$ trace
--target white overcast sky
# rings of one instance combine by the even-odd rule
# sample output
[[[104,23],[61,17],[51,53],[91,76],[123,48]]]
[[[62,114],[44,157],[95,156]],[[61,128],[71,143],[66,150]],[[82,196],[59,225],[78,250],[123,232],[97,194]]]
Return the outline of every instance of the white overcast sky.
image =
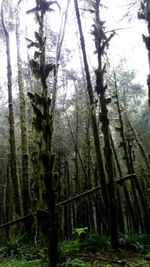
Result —
[[[106,22],[106,29],[111,30],[118,28],[124,28],[116,31],[116,35],[111,42],[109,53],[112,64],[117,64],[121,58],[125,57],[127,59],[128,69],[135,69],[136,73],[136,81],[146,85],[146,81],[148,72],[148,61],[147,52],[144,44],[142,38],[142,33],[147,34],[147,27],[145,21],[139,21],[137,17],[137,13],[138,11],[137,6],[129,9],[128,4],[136,0],[102,0],[102,4],[104,4],[107,8],[102,9],[102,17]],[[88,54],[92,61],[94,46],[92,47],[92,37],[90,34],[92,21],[89,17],[89,22],[83,20],[83,17],[81,16],[83,24],[83,28],[85,33],[86,46],[88,51]],[[76,44],[77,42],[74,33],[76,31],[76,27],[69,20],[69,24],[66,32],[68,43],[69,48],[72,48],[76,50],[77,46]],[[70,11],[73,20],[74,11],[73,10],[73,0],[71,1],[72,11],[72,15]],[[123,18],[128,11],[130,11],[130,16],[123,19]],[[63,0],[64,6],[68,0]],[[76,55],[75,57],[75,63],[76,61]],[[79,3],[79,8],[81,5]]]
[[[110,59],[113,65],[118,63],[120,58],[127,57],[128,67],[136,70],[137,75],[136,76],[137,81],[146,84],[146,80],[148,72],[148,63],[147,52],[144,44],[142,38],[142,33],[147,33],[147,28],[144,22],[140,21],[136,18],[137,10],[133,10],[132,15],[135,18],[129,23],[127,19],[121,19],[126,13],[128,8],[127,3],[133,0],[102,0],[103,4],[109,8],[103,8],[103,15],[106,25],[108,29],[125,28],[116,32],[118,33],[111,42],[110,49]],[[69,13],[71,17],[67,26],[65,42],[68,46],[69,49],[77,50],[77,40],[74,34],[77,30],[76,25],[70,20],[74,20],[73,0],[71,0],[71,10]],[[92,62],[93,52],[94,47],[95,46],[91,47],[92,43],[92,36],[89,34],[91,29],[91,25],[92,21],[90,19],[89,22],[83,21],[83,27],[85,32],[87,32],[85,37],[87,49],[89,49],[89,56]],[[60,11],[56,8],[56,12],[50,14],[51,22],[55,30],[59,31],[60,21]],[[33,15],[29,15],[26,17],[28,24],[28,34],[30,39],[30,33],[33,33],[34,31]],[[15,43],[13,39],[11,44],[12,54],[12,62],[15,63]],[[27,0],[23,3],[26,4],[28,1],[28,7],[24,5],[29,9],[35,6],[35,0]],[[57,0],[64,7],[66,6],[67,0]],[[74,59],[74,65],[78,63],[77,59],[78,55],[75,54]],[[3,61],[3,57],[5,56],[5,50],[3,50],[2,56],[0,60]]]
[[[112,43],[111,50],[111,55],[115,63],[120,57],[126,56],[129,68],[134,68],[137,72],[137,81],[145,84],[146,82],[148,71],[148,61],[147,52],[144,44],[142,38],[142,33],[147,34],[147,27],[145,21],[139,21],[137,17],[137,6],[129,10],[131,11],[130,15],[131,21],[129,22],[127,18],[122,19],[128,10],[128,5],[126,4],[130,2],[126,0],[103,0],[104,3],[110,7],[105,11],[107,15],[108,21],[107,19],[107,24],[109,28],[125,28],[125,29],[117,31],[117,35],[114,39]]]

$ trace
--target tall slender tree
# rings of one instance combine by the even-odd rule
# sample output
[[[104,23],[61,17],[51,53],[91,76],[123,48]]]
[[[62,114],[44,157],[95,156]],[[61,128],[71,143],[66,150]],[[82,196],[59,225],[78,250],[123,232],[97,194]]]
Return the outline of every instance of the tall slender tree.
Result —
[[[52,62],[48,64],[46,61],[46,38],[44,34],[44,16],[47,11],[51,10],[51,5],[57,2],[55,1],[49,2],[41,0],[42,1],[36,0],[36,7],[32,9],[27,12],[28,14],[34,11],[39,28],[38,32],[35,32],[36,41],[34,42],[30,40],[28,47],[35,47],[34,59],[30,60],[30,65],[33,73],[36,78],[40,81],[41,85],[41,93],[39,94],[35,92],[34,94],[30,92],[28,94],[30,98],[35,115],[33,123],[37,132],[38,136],[38,140],[36,140],[39,144],[39,149],[41,168],[40,172],[44,182],[45,201],[48,208],[46,237],[48,241],[48,247],[49,267],[56,267],[56,263],[58,258],[58,237],[56,203],[55,193],[56,191],[55,184],[57,184],[57,174],[55,171],[55,155],[52,151],[53,120],[53,116],[51,102],[48,91],[47,79],[51,71],[55,75],[56,66]]]
[[[105,173],[103,161],[102,157],[100,141],[99,137],[99,133],[96,115],[96,108],[95,104],[93,91],[90,73],[88,63],[86,50],[85,46],[85,42],[83,32],[82,26],[79,9],[78,4],[78,0],[74,0],[74,3],[76,15],[78,26],[80,38],[81,47],[83,59],[84,66],[86,77],[86,82],[87,90],[89,98],[90,110],[91,117],[91,121],[93,133],[95,150],[96,152],[96,156],[97,164],[98,174],[102,187],[103,204],[103,209],[105,209],[105,215],[108,219],[108,208],[104,208],[104,206],[107,207],[108,207],[108,195],[107,190]]]
[[[10,42],[9,33],[6,27],[4,20],[4,12],[3,10],[4,6],[4,2],[2,2],[1,9],[2,26],[3,28],[6,44],[7,67],[7,72],[8,92],[8,96],[9,116],[9,128],[10,156],[10,168],[11,176],[13,187],[13,196],[15,211],[17,215],[21,216],[22,214],[21,196],[20,193],[20,184],[18,172],[17,163],[16,144],[15,133],[15,129],[14,112],[13,105],[12,86],[12,70],[11,66],[10,47]]]
[[[20,38],[20,23],[19,8],[20,2],[19,0],[17,8],[16,23],[16,35],[17,53],[17,57],[18,77],[18,86],[19,90],[20,106],[20,113],[21,133],[21,146],[22,152],[21,150],[22,158],[22,186],[23,206],[23,212],[26,216],[29,212],[30,207],[31,203],[30,196],[30,187],[29,166],[29,160],[28,145],[27,130],[27,126],[26,105],[26,101],[25,90],[23,74],[22,61],[21,57]]]
[[[148,94],[148,100],[149,116],[149,128],[150,126],[150,1],[148,0],[144,0],[142,1],[141,2],[141,7],[139,12],[138,13],[138,18],[141,19],[145,20],[147,24],[148,34],[147,36],[143,34],[143,40],[146,46],[146,48],[148,52],[148,57],[149,69],[149,73],[147,77]]]
[[[106,71],[106,66],[103,62],[103,56],[105,51],[108,46],[111,39],[114,35],[113,31],[108,38],[106,35],[104,29],[103,22],[100,17],[100,8],[101,0],[97,0],[93,2],[93,7],[95,11],[95,24],[93,25],[94,29],[92,33],[94,36],[95,45],[97,56],[98,66],[95,71],[96,79],[96,85],[95,89],[99,99],[100,107],[101,111],[99,116],[102,127],[102,131],[104,139],[104,149],[105,165],[105,169],[107,177],[108,183],[109,205],[109,216],[110,230],[112,245],[114,248],[118,248],[118,240],[117,219],[117,211],[115,186],[114,175],[113,161],[111,145],[110,136],[109,121],[107,103],[108,105],[110,101],[109,97],[107,100],[105,92],[108,86],[104,83],[104,75]]]

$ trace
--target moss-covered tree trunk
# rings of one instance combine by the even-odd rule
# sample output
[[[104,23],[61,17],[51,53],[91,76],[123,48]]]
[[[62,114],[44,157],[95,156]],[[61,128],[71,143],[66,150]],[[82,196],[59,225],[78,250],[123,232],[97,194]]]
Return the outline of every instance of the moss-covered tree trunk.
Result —
[[[125,130],[122,116],[122,113],[119,100],[118,90],[116,74],[114,72],[114,77],[115,91],[115,95],[114,95],[116,99],[117,112],[118,112],[120,127],[116,127],[116,130],[118,130],[120,134],[121,140],[121,147],[123,148],[125,164],[126,164],[127,171],[130,175],[132,172],[132,167],[131,169],[130,159],[128,153],[127,142],[125,134]]]
[[[150,127],[150,1],[148,0],[145,0],[141,1],[141,6],[140,10],[138,14],[138,18],[141,19],[145,20],[147,24],[148,33],[147,37],[146,35],[143,35],[143,40],[146,46],[146,48],[148,52],[148,57],[149,69],[149,73],[147,77],[148,94],[148,101],[149,117],[149,129]]]
[[[105,217],[109,218],[108,217],[108,196],[106,184],[105,174],[103,161],[102,157],[101,148],[100,144],[98,127],[97,123],[95,102],[94,99],[93,91],[90,74],[87,58],[86,50],[85,45],[84,37],[83,33],[81,20],[79,10],[78,4],[78,0],[74,0],[74,3],[76,15],[78,26],[80,37],[81,48],[82,52],[84,67],[86,76],[87,90],[89,98],[90,110],[91,117],[91,121],[93,133],[95,150],[96,154],[97,167],[98,173],[98,177],[99,177],[102,188],[103,204],[105,211]]]
[[[17,215],[21,216],[22,214],[21,196],[20,193],[20,184],[17,166],[17,162],[16,145],[15,132],[15,128],[14,113],[13,106],[12,87],[12,71],[11,66],[10,49],[10,45],[9,34],[6,28],[4,21],[3,8],[1,8],[2,25],[5,37],[6,45],[7,66],[7,72],[8,92],[8,97],[9,117],[9,134],[10,140],[9,138],[10,148],[10,168],[11,176],[13,187],[13,198],[15,211]]]
[[[46,38],[44,35],[44,17],[45,13],[49,10],[49,5],[53,4],[53,2],[46,2],[47,5],[43,5],[41,1],[37,1],[36,7],[26,13],[35,12],[36,18],[39,28],[38,32],[35,33],[36,42],[30,41],[29,47],[35,47],[34,59],[30,60],[30,65],[32,70],[35,77],[40,80],[41,86],[41,94],[33,93],[28,93],[31,101],[35,116],[33,123],[35,127],[37,134],[37,140],[35,141],[39,143],[39,150],[40,174],[43,179],[44,183],[45,203],[48,208],[47,227],[45,237],[48,243],[48,254],[49,260],[48,267],[55,267],[58,259],[58,224],[57,218],[55,193],[57,189],[57,180],[58,176],[55,172],[55,156],[52,152],[52,146],[53,124],[53,117],[54,111],[52,112],[51,100],[48,93],[47,79],[51,71],[55,74],[55,65],[52,63],[47,64],[46,61],[45,49],[46,47]]]
[[[18,5],[18,7],[16,21],[16,35],[17,53],[17,57],[18,77],[18,86],[19,90],[20,106],[20,113],[21,133],[21,146],[22,152],[21,150],[22,162],[22,186],[23,206],[23,212],[26,216],[29,212],[30,207],[31,209],[30,192],[30,186],[29,167],[29,161],[27,133],[27,127],[26,108],[26,104],[25,91],[23,75],[22,62],[21,58],[20,41],[20,32],[19,30],[20,26],[19,7]]]
[[[93,33],[95,40],[95,45],[97,56],[98,66],[95,71],[96,79],[96,84],[95,89],[98,95],[101,110],[99,114],[102,127],[102,131],[104,140],[104,148],[105,166],[105,170],[107,175],[109,200],[109,207],[108,205],[109,213],[109,218],[110,230],[111,240],[113,248],[118,248],[118,230],[117,211],[115,185],[114,176],[113,159],[110,139],[109,126],[109,122],[107,104],[109,103],[109,99],[106,99],[105,93],[107,86],[104,82],[105,65],[103,63],[103,55],[104,51],[107,47],[111,38],[113,37],[114,33],[112,33],[108,38],[105,34],[103,26],[103,23],[100,18],[100,4],[101,0],[96,0],[93,6],[95,9],[95,21]]]

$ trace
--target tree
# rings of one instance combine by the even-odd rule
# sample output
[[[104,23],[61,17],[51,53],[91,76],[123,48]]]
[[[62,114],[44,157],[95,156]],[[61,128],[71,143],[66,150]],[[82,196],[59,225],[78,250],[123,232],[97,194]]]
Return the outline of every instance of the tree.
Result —
[[[55,267],[57,262],[58,254],[58,237],[56,204],[56,200],[55,193],[57,189],[55,189],[55,185],[57,182],[58,177],[55,171],[55,155],[52,151],[53,120],[53,116],[54,112],[52,112],[51,100],[48,93],[47,79],[51,71],[55,74],[56,67],[54,63],[46,63],[46,57],[45,53],[46,43],[46,38],[44,35],[44,16],[46,11],[49,11],[44,7],[49,3],[45,1],[40,1],[36,0],[36,8],[26,13],[35,12],[36,19],[39,27],[39,31],[35,33],[36,42],[30,41],[29,47],[34,47],[38,49],[34,53],[34,59],[30,59],[30,65],[33,73],[36,79],[40,80],[41,86],[41,93],[39,94],[35,92],[34,94],[30,92],[28,94],[30,98],[35,116],[33,122],[35,128],[37,132],[37,137],[36,141],[39,145],[40,163],[41,167],[40,172],[44,182],[45,200],[46,204],[48,208],[47,221],[47,227],[45,235],[47,239],[48,243],[48,247],[49,267]],[[43,218],[44,214],[43,211],[39,217]]]
[[[100,6],[101,0],[96,0],[93,5],[93,7],[95,10],[95,24],[93,25],[94,29],[93,29],[92,33],[94,37],[98,65],[96,71],[95,69],[96,83],[95,90],[98,95],[100,106],[100,111],[99,118],[102,126],[101,127],[103,135],[104,141],[104,148],[105,166],[106,176],[108,180],[108,185],[109,207],[109,218],[110,228],[111,240],[113,248],[118,248],[118,232],[117,213],[116,196],[116,192],[114,179],[113,162],[113,158],[111,145],[110,138],[110,130],[109,125],[108,110],[107,106],[110,102],[110,98],[107,98],[105,92],[108,86],[104,82],[104,75],[106,71],[106,66],[103,62],[103,57],[104,53],[115,33],[113,32],[107,37],[104,30],[104,23],[100,17]]]
[[[146,48],[148,52],[149,71],[149,73],[147,77],[148,94],[148,100],[149,116],[150,119],[150,2],[148,0],[144,0],[142,1],[141,2],[141,7],[139,12],[138,13],[138,18],[141,19],[145,20],[147,24],[148,34],[148,36],[145,36],[143,33],[143,40],[145,44]]]
[[[19,96],[20,100],[20,113],[21,133],[21,146],[22,152],[21,150],[22,162],[22,185],[23,205],[23,212],[26,216],[29,212],[30,207],[31,209],[30,189],[29,165],[28,143],[27,136],[27,126],[26,107],[26,98],[25,93],[24,80],[23,73],[21,56],[20,45],[20,34],[19,30],[20,24],[19,9],[19,5],[20,3],[18,1],[16,20],[16,37],[17,51],[17,55],[18,79]]]
[[[100,144],[98,127],[96,115],[95,105],[95,101],[93,91],[90,73],[88,64],[86,51],[85,46],[85,42],[83,33],[81,20],[79,11],[78,2],[77,0],[74,0],[75,9],[77,20],[79,31],[80,37],[81,47],[83,58],[84,67],[86,76],[86,82],[87,90],[89,98],[90,109],[91,121],[93,133],[95,150],[96,154],[97,162],[98,175],[102,186],[103,206],[104,212],[106,217],[108,218],[108,209],[105,207],[108,207],[108,197],[106,184],[106,180],[104,166],[102,158],[101,148]]]
[[[12,87],[12,72],[11,68],[10,49],[10,45],[9,34],[4,21],[4,15],[3,8],[4,2],[2,2],[1,11],[2,25],[6,42],[6,46],[7,66],[7,71],[8,91],[8,95],[9,115],[9,128],[10,148],[10,166],[11,176],[13,187],[13,196],[15,211],[17,215],[21,216],[22,214],[21,196],[20,193],[20,184],[17,166],[16,144],[15,135],[15,130],[14,113],[13,106]]]

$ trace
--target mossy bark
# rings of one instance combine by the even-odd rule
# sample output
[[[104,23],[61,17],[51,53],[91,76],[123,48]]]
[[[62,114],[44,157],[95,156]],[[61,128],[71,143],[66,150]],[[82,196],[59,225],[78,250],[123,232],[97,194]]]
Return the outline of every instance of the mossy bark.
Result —
[[[3,9],[1,9],[2,23],[2,25],[5,37],[6,42],[6,46],[7,66],[7,72],[8,92],[8,99],[9,115],[8,120],[9,118],[9,134],[10,140],[9,138],[10,148],[10,168],[11,176],[13,187],[13,196],[15,211],[17,215],[21,216],[22,214],[21,196],[20,191],[20,184],[17,166],[17,160],[16,147],[15,130],[14,111],[13,106],[12,87],[12,73],[11,64],[10,49],[10,45],[9,34],[7,30],[4,22]]]
[[[53,121],[53,115],[51,107],[51,100],[48,94],[48,88],[46,79],[48,78],[50,72],[54,71],[55,75],[55,66],[53,63],[49,64],[46,64],[45,48],[46,46],[46,38],[44,35],[44,15],[47,10],[44,10],[41,5],[40,10],[35,12],[37,22],[39,27],[39,31],[35,33],[36,42],[31,42],[30,47],[32,47],[36,43],[35,47],[38,47],[38,51],[36,50],[34,54],[34,59],[30,60],[30,65],[33,72],[36,78],[40,80],[41,84],[41,94],[33,93],[28,93],[34,110],[35,117],[33,122],[39,139],[39,156],[41,177],[43,177],[44,184],[45,198],[45,202],[48,208],[47,227],[45,234],[45,237],[48,243],[48,255],[49,259],[48,266],[51,267],[55,267],[58,259],[58,221],[56,207],[56,194],[55,183],[57,184],[58,175],[55,172],[55,156],[52,152]]]
[[[119,118],[120,127],[115,129],[118,129],[120,134],[122,147],[123,149],[124,154],[124,158],[126,165],[127,171],[130,175],[132,172],[132,168],[130,162],[130,160],[128,152],[127,142],[125,134],[125,129],[123,120],[122,115],[122,113],[120,105],[119,97],[118,93],[117,78],[115,72],[114,74],[114,78],[115,90],[115,94],[117,110]]]
[[[85,45],[84,37],[83,33],[81,20],[79,11],[78,2],[77,0],[74,0],[74,3],[77,21],[79,30],[81,47],[82,51],[84,67],[86,76],[87,90],[89,98],[90,109],[91,121],[93,133],[95,150],[96,154],[97,167],[98,173],[98,177],[99,177],[102,188],[102,194],[103,200],[102,198],[103,206],[108,207],[108,194],[107,190],[105,173],[102,155],[101,151],[101,147],[100,143],[98,126],[97,121],[96,114],[96,110],[94,98],[93,91],[90,74],[87,58],[86,50]],[[105,208],[105,217],[109,218],[108,217],[108,208]]]
[[[97,93],[99,100],[101,110],[100,113],[100,119],[102,127],[101,126],[104,140],[104,149],[105,165],[105,169],[107,177],[108,182],[109,205],[108,204],[110,230],[111,240],[113,248],[118,249],[118,228],[117,215],[116,194],[114,176],[113,159],[110,139],[109,126],[109,122],[107,105],[108,103],[105,94],[107,87],[104,83],[104,74],[106,70],[104,65],[102,61],[103,61],[103,55],[104,51],[108,45],[110,40],[114,34],[112,34],[108,37],[106,37],[103,27],[103,23],[100,18],[100,0],[96,0],[94,4],[95,10],[95,20],[94,29],[92,33],[95,39],[95,44],[97,56],[98,66],[95,71],[96,79],[96,84],[95,89]]]
[[[26,216],[29,212],[30,207],[31,209],[30,189],[30,185],[29,168],[29,160],[27,131],[27,126],[26,107],[25,87],[24,84],[23,73],[21,56],[20,43],[20,31],[19,33],[20,22],[19,11],[17,11],[16,31],[16,35],[17,53],[17,57],[18,77],[18,86],[19,90],[20,106],[20,113],[21,133],[21,139],[22,159],[22,186],[23,206],[23,212]]]
[[[148,52],[148,57],[149,69],[149,73],[147,77],[148,94],[148,101],[149,117],[149,129],[150,127],[150,4],[149,0],[144,0],[142,1],[141,2],[141,7],[139,12],[138,13],[138,18],[141,19],[145,20],[147,24],[148,33],[147,37],[146,35],[141,35],[143,36],[143,40],[145,44],[146,48]]]

